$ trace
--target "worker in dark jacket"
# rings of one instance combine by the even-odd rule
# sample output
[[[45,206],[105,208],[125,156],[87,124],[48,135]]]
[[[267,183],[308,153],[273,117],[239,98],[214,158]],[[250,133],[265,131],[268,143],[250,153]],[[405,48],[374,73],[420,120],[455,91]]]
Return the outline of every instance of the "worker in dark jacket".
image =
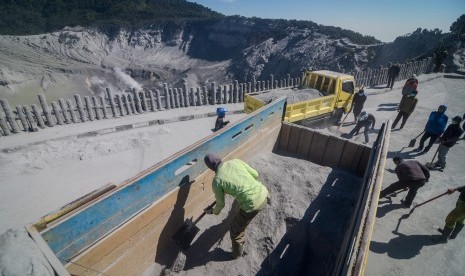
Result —
[[[228,124],[229,124],[229,121],[225,121],[225,116],[227,112],[228,111],[224,108],[222,107],[218,107],[216,113],[217,115],[217,119],[216,119],[214,131],[218,131],[219,130]]]
[[[407,79],[403,87],[402,91],[402,95],[404,96],[408,95],[413,91],[418,91],[417,89],[418,85],[418,81],[415,74],[414,74],[408,79]]]
[[[398,64],[396,62],[395,64],[389,63],[390,66],[387,73],[388,75],[388,81],[386,89],[387,88],[391,88],[391,90],[392,90],[395,79],[396,79],[400,72],[400,68]]]
[[[443,170],[446,166],[446,156],[450,148],[455,145],[460,138],[464,131],[461,129],[460,124],[462,118],[459,116],[455,116],[452,120],[452,122],[447,128],[440,138],[440,144],[438,150],[438,161],[435,163],[433,168]]]
[[[429,170],[424,165],[419,162],[415,160],[404,160],[400,157],[394,157],[393,161],[396,165],[395,171],[399,180],[382,190],[380,194],[380,198],[386,197],[388,195],[396,191],[404,189],[409,187],[409,191],[404,201],[400,200],[406,207],[410,207],[417,193],[417,191],[420,187],[424,186],[425,182],[429,182],[430,175]]]
[[[354,122],[357,122],[357,120],[360,114],[363,109],[364,104],[367,98],[367,96],[364,92],[363,86],[354,96],[352,103],[352,107],[354,115]]]
[[[420,140],[419,147],[414,151],[422,151],[424,146],[425,141],[429,138],[429,142],[423,152],[424,153],[428,152],[429,150],[437,139],[444,131],[446,127],[448,121],[448,117],[445,113],[447,106],[443,105],[438,106],[438,111],[431,112],[427,123],[424,130],[424,133]]]
[[[364,127],[364,133],[365,143],[369,143],[369,138],[368,134],[370,129],[373,130],[376,122],[375,117],[371,114],[368,113],[364,111],[362,111],[359,116],[357,123],[353,130],[348,134],[351,138],[354,134],[358,134],[361,128]]]
[[[214,171],[215,175],[212,182],[212,188],[216,200],[216,204],[214,208],[205,210],[205,213],[210,214],[218,215],[225,206],[225,194],[228,194],[235,198],[240,207],[235,214],[231,223],[230,234],[232,245],[232,257],[237,258],[241,257],[244,251],[245,237],[245,229],[252,220],[265,206],[268,201],[269,193],[267,189],[259,180],[259,176],[258,172],[242,161],[238,159],[234,159],[224,162],[217,156],[213,154],[208,154],[204,157],[204,161],[208,168]]]
[[[402,122],[400,127],[399,129],[403,128],[407,120],[416,107],[418,100],[415,96],[416,96],[418,92],[417,91],[413,91],[407,96],[403,96],[401,101],[397,110],[398,114],[393,123],[392,128],[393,129],[394,129],[401,118],[402,118]]]
[[[448,192],[450,195],[456,191],[460,192],[459,198],[456,203],[456,207],[448,214],[445,220],[445,225],[443,229],[437,229],[442,235],[433,239],[433,241],[440,243],[447,243],[448,239],[455,239],[464,227],[465,223],[465,186],[453,189],[449,189]]]

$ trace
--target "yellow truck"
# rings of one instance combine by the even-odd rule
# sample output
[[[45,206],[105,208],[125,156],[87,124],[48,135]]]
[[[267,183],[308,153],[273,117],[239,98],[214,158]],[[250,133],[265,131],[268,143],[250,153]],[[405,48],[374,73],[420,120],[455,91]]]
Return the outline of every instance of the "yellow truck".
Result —
[[[320,117],[333,116],[337,121],[341,118],[342,114],[350,111],[352,101],[355,88],[355,80],[353,76],[346,74],[325,70],[318,71],[309,71],[305,72],[300,89],[295,90],[289,89],[283,89],[279,90],[281,96],[287,96],[288,100],[285,113],[284,122],[296,122],[308,119],[315,119]],[[253,93],[244,95],[244,111],[248,114],[266,105],[268,101],[267,92]],[[289,97],[296,93],[302,94],[308,91],[309,98],[302,100],[302,97],[296,97],[297,102],[293,102]],[[314,93],[315,90],[319,92],[319,95]]]

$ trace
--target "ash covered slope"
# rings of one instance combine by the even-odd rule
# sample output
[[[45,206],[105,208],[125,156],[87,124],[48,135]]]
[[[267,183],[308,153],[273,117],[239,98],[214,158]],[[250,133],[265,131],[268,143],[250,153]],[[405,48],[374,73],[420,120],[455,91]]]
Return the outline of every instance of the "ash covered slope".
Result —
[[[64,29],[58,32],[27,36],[0,36],[0,93],[7,96],[13,104],[18,103],[25,104],[35,100],[35,93],[45,93],[48,98],[68,97],[76,93],[84,95],[101,95],[107,86],[118,92],[130,88],[161,89],[161,82],[166,82],[172,85],[180,85],[181,80],[186,79],[189,86],[203,86],[208,82],[229,83],[234,79],[249,80],[253,77],[268,77],[272,72],[277,78],[286,74],[298,75],[305,68],[317,65],[332,70],[353,69],[354,61],[366,66],[365,50],[353,51],[359,46],[349,44],[347,39],[332,39],[327,35],[319,33],[315,23],[306,23],[310,28],[287,27],[284,20],[280,24],[270,25],[273,20],[266,20],[229,17],[228,18],[153,25],[134,30],[121,29],[115,33],[106,33],[97,29],[77,27]]]
[[[69,98],[75,93],[83,95],[101,95],[107,86],[117,93],[132,88],[161,89],[163,81],[178,88],[185,79],[189,87],[202,86],[215,80],[218,84],[230,84],[232,80],[249,81],[254,76],[258,79],[268,78],[272,73],[277,79],[289,74],[296,77],[306,68],[346,71],[359,70],[372,66],[386,65],[390,61],[402,61],[431,54],[437,43],[436,39],[444,38],[442,34],[412,34],[389,44],[381,44],[376,39],[338,28],[318,25],[310,21],[276,20],[233,16],[209,19],[169,21],[147,24],[143,27],[114,29],[74,27],[51,33],[27,36],[0,36],[0,96],[8,98],[11,104],[29,104],[35,102],[37,93],[45,93],[48,99],[55,100],[60,97]],[[448,61],[453,59],[463,65],[463,46],[453,41]],[[409,43],[411,39],[419,40],[416,44]]]

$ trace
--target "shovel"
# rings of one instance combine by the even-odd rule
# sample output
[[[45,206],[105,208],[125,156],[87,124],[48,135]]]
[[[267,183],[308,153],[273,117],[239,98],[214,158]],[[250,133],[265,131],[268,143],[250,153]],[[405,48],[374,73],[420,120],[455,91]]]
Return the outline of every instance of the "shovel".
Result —
[[[413,213],[415,209],[423,205],[441,197],[445,195],[450,194],[449,191],[447,191],[443,193],[430,199],[423,202],[419,204],[417,204],[412,208],[408,214],[405,214],[400,217],[398,221],[398,223],[395,230],[394,229],[393,233],[398,233],[398,231],[400,224],[403,219],[407,219]]]
[[[349,114],[350,113],[347,113],[337,128],[337,130],[339,130],[347,118]]]
[[[433,169],[434,164],[434,160],[439,150],[439,147],[438,147],[431,161],[432,162],[428,162],[424,165],[429,169]]]
[[[424,132],[424,131],[420,133],[420,134],[410,141],[408,147],[414,147],[416,142],[416,139],[421,136]]]
[[[186,219],[186,220],[181,228],[172,236],[172,240],[183,250],[187,250],[191,247],[191,243],[199,231],[200,229],[195,225],[206,215],[205,211],[194,221],[191,220],[193,219]],[[214,202],[205,209],[211,209],[217,203],[215,202]]]

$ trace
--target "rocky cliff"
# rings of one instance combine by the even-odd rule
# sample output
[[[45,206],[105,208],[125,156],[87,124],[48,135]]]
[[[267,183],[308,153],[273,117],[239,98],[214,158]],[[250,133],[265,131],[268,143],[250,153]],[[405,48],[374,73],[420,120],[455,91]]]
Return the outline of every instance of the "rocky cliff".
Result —
[[[403,61],[432,55],[440,40],[443,36],[439,33],[422,32],[409,35],[388,44],[379,43],[364,45],[356,44],[348,38],[333,34],[315,24],[301,24],[287,21],[254,19],[239,17],[226,18],[159,25],[149,25],[143,28],[128,30],[123,29],[110,33],[94,28],[74,27],[51,33],[27,36],[0,36],[0,95],[8,98],[12,104],[34,102],[36,93],[45,93],[48,98],[69,97],[73,94],[99,95],[108,87],[117,92],[129,89],[159,89],[164,81],[175,86],[185,81],[191,86],[202,86],[215,80],[218,84],[229,83],[234,79],[247,82],[254,76],[258,79],[268,78],[272,74],[278,78],[286,75],[297,76],[306,68],[346,71],[361,70],[368,67],[386,66],[389,61]],[[458,54],[463,62],[463,51],[456,51],[450,57]]]

